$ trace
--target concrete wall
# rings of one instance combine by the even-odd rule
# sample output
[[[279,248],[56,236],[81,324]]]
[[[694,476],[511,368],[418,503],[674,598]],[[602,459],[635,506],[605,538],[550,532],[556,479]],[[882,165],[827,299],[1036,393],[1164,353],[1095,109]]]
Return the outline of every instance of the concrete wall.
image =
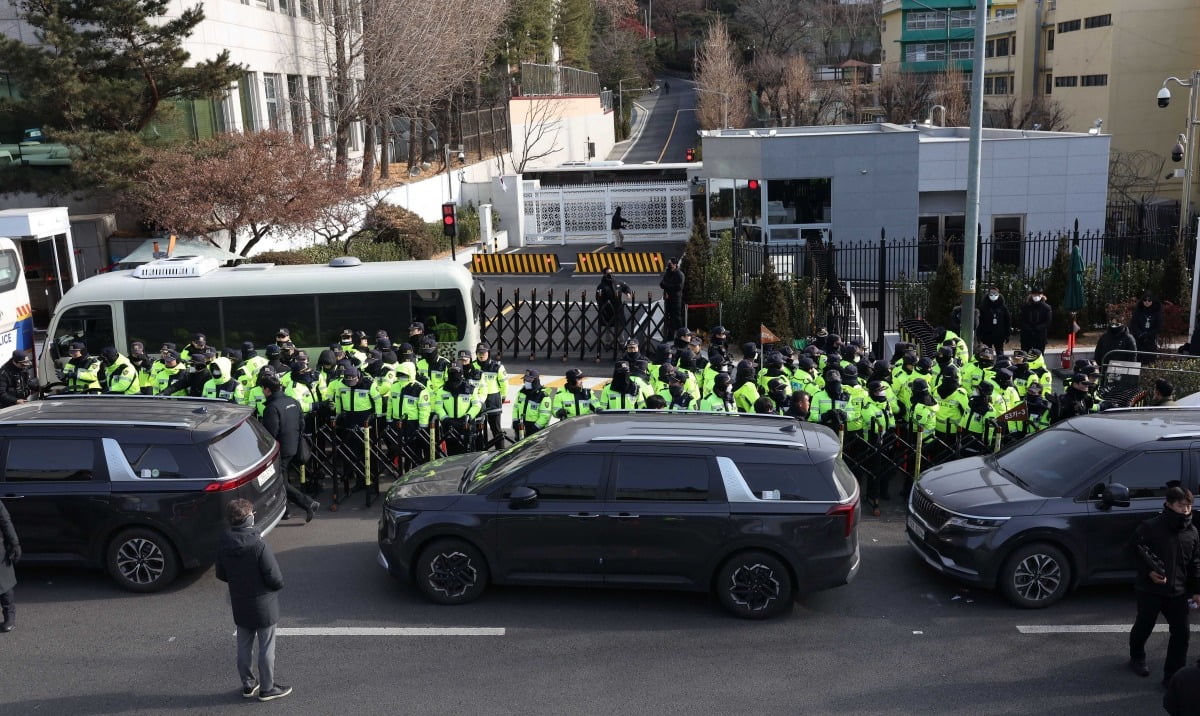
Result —
[[[615,143],[612,111],[603,110],[598,96],[576,97],[559,97],[536,96],[532,97],[517,97],[510,100],[509,107],[513,155],[509,170],[516,171],[527,157],[525,168],[551,167],[569,161],[584,161],[588,160],[587,145],[589,141],[595,143],[595,159],[604,159],[611,151]]]

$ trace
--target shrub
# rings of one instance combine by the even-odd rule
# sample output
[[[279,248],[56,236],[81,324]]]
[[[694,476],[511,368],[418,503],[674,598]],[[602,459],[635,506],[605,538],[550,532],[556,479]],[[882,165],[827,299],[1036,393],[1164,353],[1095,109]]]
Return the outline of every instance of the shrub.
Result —
[[[254,263],[270,263],[278,265],[299,265],[312,263],[311,259],[304,249],[298,249],[296,250],[274,251],[256,254],[251,257]]]
[[[771,261],[766,261],[762,275],[757,280],[755,304],[756,324],[764,325],[774,333],[784,342],[790,342],[792,321],[789,305],[790,292],[788,287],[781,281],[775,272]],[[753,325],[754,335],[759,336],[758,325]]]
[[[962,272],[950,251],[946,251],[943,255],[942,259],[928,288],[928,321],[935,326],[948,326],[953,309],[961,304]]]
[[[901,273],[896,284],[896,291],[898,314],[901,319],[924,318],[929,314],[929,288],[925,282],[911,280],[905,273]]]
[[[389,243],[399,247],[401,255],[406,259],[429,259],[439,250],[442,238],[439,224],[436,236],[430,230],[429,225],[416,214],[402,207],[386,204],[379,204],[370,211],[365,218],[363,229],[347,240],[346,254],[352,254],[362,249],[353,246],[368,241],[376,243]]]

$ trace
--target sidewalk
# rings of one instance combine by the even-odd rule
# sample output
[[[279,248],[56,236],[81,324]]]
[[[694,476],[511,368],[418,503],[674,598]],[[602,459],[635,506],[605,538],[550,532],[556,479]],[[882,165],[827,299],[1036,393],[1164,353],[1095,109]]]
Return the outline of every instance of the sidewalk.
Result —
[[[606,159],[612,161],[622,161],[638,140],[655,105],[659,96],[659,91],[645,93],[635,100],[624,100],[631,103],[630,136],[625,140],[616,143]]]

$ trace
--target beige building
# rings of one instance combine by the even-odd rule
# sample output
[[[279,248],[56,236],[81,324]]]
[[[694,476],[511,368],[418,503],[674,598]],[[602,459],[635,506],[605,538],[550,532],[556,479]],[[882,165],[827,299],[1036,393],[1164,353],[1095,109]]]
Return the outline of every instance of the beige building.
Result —
[[[1111,134],[1114,169],[1110,199],[1151,197],[1180,198],[1183,179],[1167,176],[1184,165],[1169,158],[1179,134],[1185,131],[1188,89],[1170,83],[1173,99],[1169,107],[1159,109],[1154,98],[1165,78],[1175,76],[1187,80],[1200,66],[1200,3],[1195,0],[995,0],[989,5],[984,88],[988,124],[1003,125],[1007,108],[1019,119],[1031,101],[1050,100],[1051,115],[1057,104],[1065,121],[1055,128],[1084,133],[1102,120],[1102,133]],[[883,3],[882,62],[908,72],[939,72],[949,58],[969,73],[972,62],[962,60],[974,45],[966,40],[967,26],[973,27],[972,0],[887,0]],[[1200,204],[1200,172],[1193,171],[1193,213]],[[1047,115],[1029,120],[1048,123]]]

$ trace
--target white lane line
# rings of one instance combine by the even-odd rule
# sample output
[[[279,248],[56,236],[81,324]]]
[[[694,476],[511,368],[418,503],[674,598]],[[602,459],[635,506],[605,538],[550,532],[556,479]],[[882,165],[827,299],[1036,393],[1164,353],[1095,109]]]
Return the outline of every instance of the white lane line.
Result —
[[[276,634],[283,636],[505,636],[505,628],[489,628],[485,627],[475,628],[460,627],[446,628],[419,627],[282,627],[276,629]]]
[[[1057,634],[1080,633],[1127,633],[1132,629],[1132,624],[1099,624],[1095,625],[1021,625],[1015,626],[1019,633],[1026,634]],[[1164,633],[1168,631],[1168,624],[1157,624],[1153,631],[1157,633]],[[1200,625],[1193,623],[1190,627],[1191,632],[1200,632]]]

